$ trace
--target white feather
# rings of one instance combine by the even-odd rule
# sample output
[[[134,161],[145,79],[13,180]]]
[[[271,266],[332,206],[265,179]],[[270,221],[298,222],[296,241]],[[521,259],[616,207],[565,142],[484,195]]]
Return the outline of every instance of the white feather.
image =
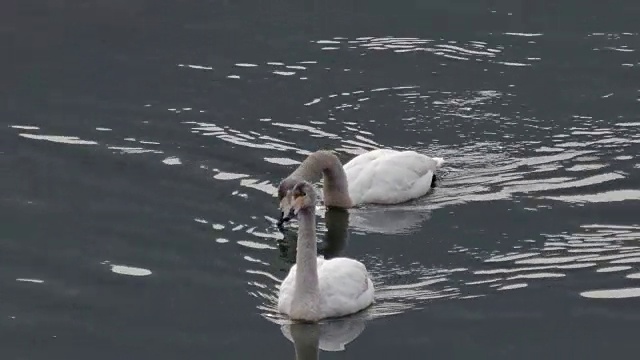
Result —
[[[441,158],[434,158],[412,151],[400,151],[388,149],[378,149],[357,156],[343,166],[347,176],[349,195],[354,205],[365,204],[395,204],[405,202],[423,196],[430,190],[435,172],[445,161]]]
[[[318,312],[318,319],[326,318],[339,317],[358,312],[373,303],[374,297],[374,287],[364,264],[354,259],[339,257],[326,260],[322,257],[317,257],[317,272],[320,294]],[[279,290],[278,309],[281,313],[291,314],[292,302],[295,293],[297,264],[293,264],[287,276],[282,283]]]

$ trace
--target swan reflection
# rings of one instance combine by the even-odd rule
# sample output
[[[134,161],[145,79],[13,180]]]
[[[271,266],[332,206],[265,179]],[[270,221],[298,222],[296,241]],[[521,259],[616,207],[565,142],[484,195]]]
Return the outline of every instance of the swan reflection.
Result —
[[[285,324],[281,326],[281,330],[284,336],[290,341],[294,343],[296,360],[304,360],[319,359],[319,350],[335,352],[338,351],[344,351],[346,345],[354,341],[364,330],[366,326],[366,320],[363,313],[345,318],[331,320],[326,322],[313,324],[305,323],[301,323]]]
[[[324,214],[326,230],[324,239],[318,249],[318,254],[323,255],[325,259],[329,259],[340,256],[343,252],[348,242],[349,233],[348,231],[350,214],[347,210],[336,208],[328,208]],[[296,256],[297,232],[289,229],[282,230],[284,238],[278,241],[278,247],[280,251],[280,257],[287,263],[291,264],[295,263]],[[321,230],[319,233],[322,234]]]
[[[319,250],[319,254],[323,255],[325,259],[329,259],[340,256],[346,247],[348,240],[349,234],[348,230],[350,221],[349,220],[350,214],[346,209],[334,208],[329,208],[325,213],[325,220],[327,231],[322,245]]]
[[[371,233],[394,234],[410,233],[419,229],[424,221],[429,220],[432,211],[418,207],[377,206],[379,207],[372,207],[355,209],[351,209],[351,220],[350,224],[354,229]]]
[[[348,229],[370,233],[393,234],[404,234],[411,233],[420,229],[425,221],[429,220],[431,216],[431,209],[420,203],[414,205],[397,206],[377,206],[373,205],[360,208],[345,209],[320,206],[318,208],[325,208],[326,212],[319,212],[319,216],[324,217],[326,222],[327,232],[323,247],[319,248],[319,253],[328,258],[337,256],[344,248],[348,240]],[[295,259],[295,246],[297,233],[293,232],[288,229],[280,226],[280,230],[284,235],[283,243],[292,244],[294,253],[289,255],[291,260]],[[289,251],[281,246],[281,251]]]

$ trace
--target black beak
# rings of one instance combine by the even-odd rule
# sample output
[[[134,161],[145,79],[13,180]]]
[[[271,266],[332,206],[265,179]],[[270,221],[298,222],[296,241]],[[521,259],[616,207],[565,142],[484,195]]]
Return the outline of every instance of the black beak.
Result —
[[[279,227],[281,227],[285,224],[284,223],[289,221],[295,217],[295,213],[293,209],[290,209],[290,210],[286,217],[284,213],[285,212],[281,212],[280,217],[277,223],[278,228]]]
[[[285,219],[284,212],[282,212],[281,211],[280,216],[277,222],[277,226],[280,227],[282,226],[285,221]]]

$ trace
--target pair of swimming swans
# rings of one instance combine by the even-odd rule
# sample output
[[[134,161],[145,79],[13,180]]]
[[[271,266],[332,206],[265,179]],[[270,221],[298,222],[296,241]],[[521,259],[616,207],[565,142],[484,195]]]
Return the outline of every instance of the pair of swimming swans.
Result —
[[[314,186],[310,182],[323,177],[324,202],[327,207],[348,208],[367,203],[382,204],[397,204],[425,195],[435,183],[435,171],[443,164],[443,159],[430,157],[411,151],[401,151],[378,149],[358,156],[350,161],[343,167],[336,155],[329,151],[317,151],[309,155],[297,169],[279,184],[278,192],[281,214],[278,225],[297,217],[299,225],[296,260],[279,289],[278,310],[296,321],[314,322],[327,318],[340,317],[359,312],[372,304],[374,300],[374,287],[365,265],[356,260],[344,257],[338,257],[327,260],[317,255],[315,216],[317,196]]]

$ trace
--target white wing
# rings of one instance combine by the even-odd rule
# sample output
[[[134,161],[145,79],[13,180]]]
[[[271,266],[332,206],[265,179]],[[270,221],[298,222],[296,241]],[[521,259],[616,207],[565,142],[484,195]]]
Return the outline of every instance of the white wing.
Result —
[[[338,317],[358,312],[371,304],[374,298],[374,288],[365,266],[356,260],[341,257],[328,260],[318,256],[318,274],[320,297],[320,310],[323,318]],[[297,264],[293,264],[287,276],[280,285],[278,303],[278,310],[283,313],[289,313],[291,306],[291,302],[294,292]]]
[[[412,151],[398,151],[386,149],[379,149],[358,156],[344,165],[348,180],[350,195],[355,204],[373,203],[378,204],[395,204],[407,201],[425,195],[430,189],[434,173],[444,161],[440,158],[434,158]]]
[[[341,257],[325,260],[322,265],[318,267],[318,274],[321,297],[321,308],[324,315],[330,317],[336,317],[354,313],[360,311],[368,306],[373,302],[374,292],[374,287],[365,266],[357,260]]]

